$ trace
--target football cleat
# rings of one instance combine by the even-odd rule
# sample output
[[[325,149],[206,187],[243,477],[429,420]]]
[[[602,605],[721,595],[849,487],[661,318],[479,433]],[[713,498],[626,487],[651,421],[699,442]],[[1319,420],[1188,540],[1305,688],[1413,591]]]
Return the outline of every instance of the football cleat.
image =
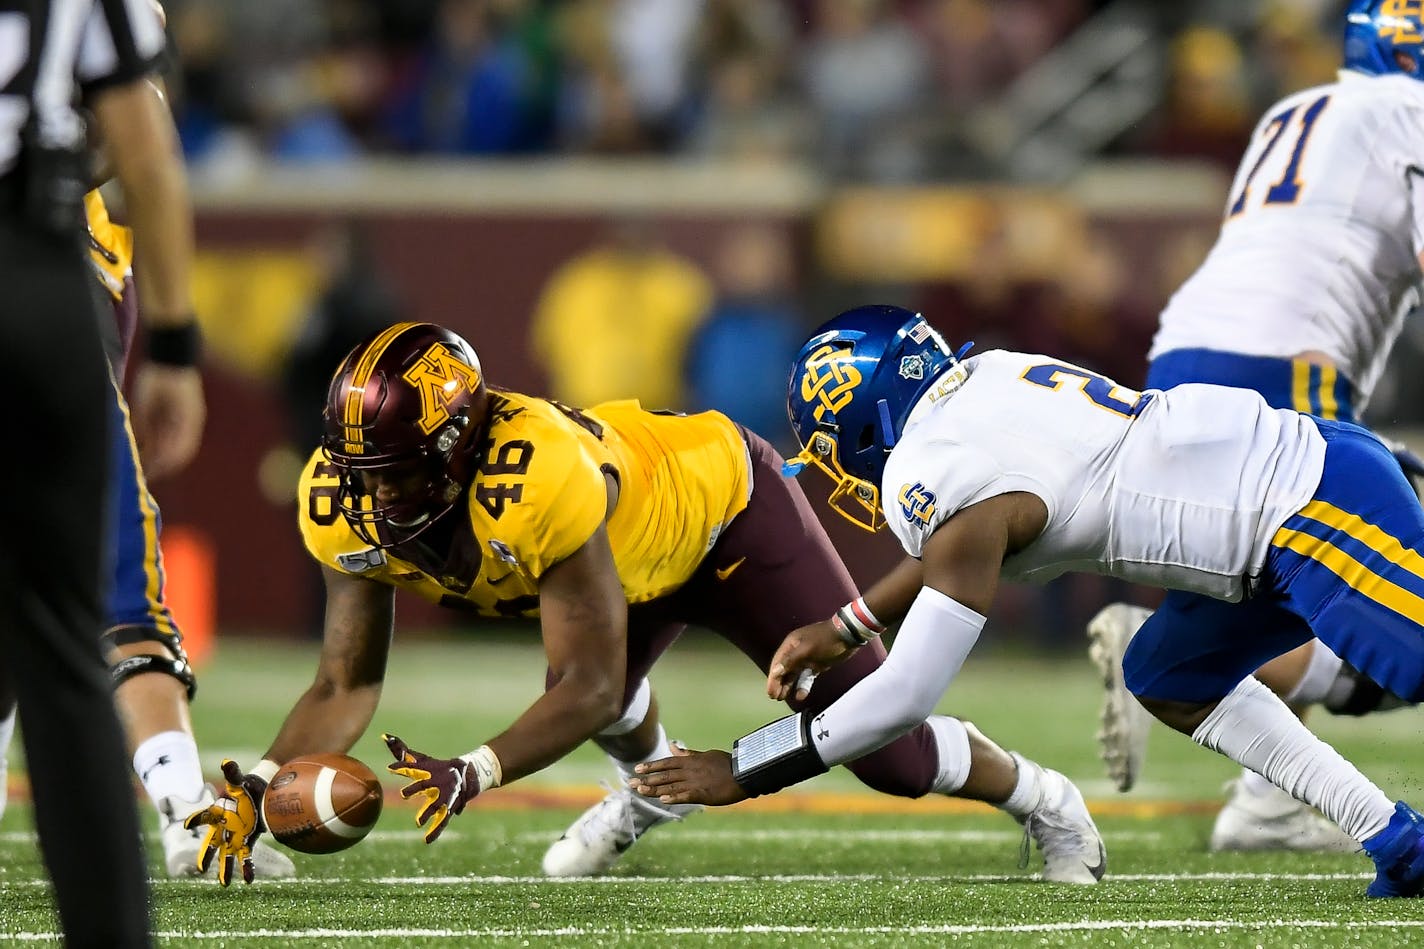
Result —
[[[1396,803],[1395,812],[1386,828],[1364,842],[1363,847],[1375,863],[1377,874],[1367,889],[1366,896],[1375,898],[1414,897],[1424,892],[1424,818],[1402,801]]]
[[[1265,793],[1252,792],[1242,779],[1230,781],[1228,802],[1218,814],[1210,838],[1209,849],[1214,852],[1237,851],[1278,851],[1346,853],[1359,851],[1360,845],[1336,825],[1308,805],[1296,800],[1284,791],[1273,786]]]
[[[197,801],[188,801],[176,796],[165,798],[159,802],[160,832],[166,871],[171,878],[196,877],[200,875],[197,860],[202,838],[208,828],[201,825],[190,831],[183,827],[184,819],[189,815],[214,803],[215,799],[211,789],[206,786]],[[253,848],[253,863],[256,876],[260,878],[288,878],[296,876],[295,866],[291,859],[260,839]]]
[[[1041,804],[1021,822],[1025,832],[1020,857],[1020,867],[1027,866],[1031,840],[1036,843],[1044,858],[1043,881],[1090,885],[1102,879],[1106,869],[1106,851],[1101,836],[1088,811],[1082,795],[1073,783],[1060,773],[1044,768],[1013,752],[1017,766],[1039,768],[1042,791]]]
[[[1087,630],[1090,641],[1089,656],[1101,675],[1105,691],[1100,716],[1100,726],[1097,736],[1101,755],[1110,777],[1119,791],[1126,792],[1134,786],[1143,766],[1152,716],[1127,688],[1124,681],[1122,659],[1131,639],[1151,614],[1150,610],[1129,604],[1115,603],[1104,608],[1089,622]]]
[[[579,877],[596,875],[610,869],[632,845],[652,828],[671,821],[679,821],[703,808],[701,804],[666,805],[643,796],[626,787],[613,790],[597,804],[585,811],[545,853],[542,864],[545,874],[554,877]]]

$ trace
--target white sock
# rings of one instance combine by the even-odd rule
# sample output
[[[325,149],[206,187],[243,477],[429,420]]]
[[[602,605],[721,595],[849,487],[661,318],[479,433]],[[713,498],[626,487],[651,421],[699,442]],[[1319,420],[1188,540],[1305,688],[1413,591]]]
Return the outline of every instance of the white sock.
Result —
[[[177,730],[158,733],[142,742],[134,754],[133,766],[155,806],[165,797],[176,796],[186,801],[195,801],[200,797],[204,785],[197,747],[193,735]]]
[[[1262,797],[1281,791],[1267,779],[1256,772],[1243,767],[1242,775],[1240,782],[1242,788],[1248,793],[1256,797]]]
[[[8,778],[7,769],[7,762],[8,750],[13,738],[16,719],[16,708],[12,707],[9,713],[0,720],[0,817],[3,817],[8,798],[7,783]]]
[[[1314,736],[1281,700],[1253,677],[1247,677],[1225,697],[1192,734],[1193,740],[1262,775],[1295,798],[1315,807],[1357,841],[1363,841],[1386,827],[1395,809],[1383,792],[1325,742]]]
[[[1016,752],[1009,752],[1017,767],[1017,781],[1014,789],[1009,798],[997,806],[1021,822],[1041,806],[1044,790],[1043,774],[1041,766]]]
[[[621,780],[620,787],[626,787],[628,780],[632,777],[637,764],[672,756],[672,750],[664,727],[659,723],[654,745],[651,751],[643,757],[630,761],[623,761],[610,755],[609,757],[616,769]]]
[[[1342,660],[1320,641],[1315,640],[1310,643],[1312,648],[1311,655],[1302,679],[1298,682],[1284,698],[1287,704],[1293,707],[1300,707],[1319,703],[1326,700],[1343,664]]]
[[[934,737],[938,754],[938,771],[931,788],[932,793],[954,794],[963,787],[968,778],[971,765],[971,753],[969,737],[965,725],[959,720],[948,716],[932,715],[925,721]]]

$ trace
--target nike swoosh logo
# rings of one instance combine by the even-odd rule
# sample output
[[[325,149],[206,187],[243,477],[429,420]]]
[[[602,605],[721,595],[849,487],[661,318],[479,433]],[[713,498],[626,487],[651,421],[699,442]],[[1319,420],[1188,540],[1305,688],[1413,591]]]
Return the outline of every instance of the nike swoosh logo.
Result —
[[[1099,859],[1096,865],[1091,865],[1084,862],[1084,864],[1095,880],[1101,880],[1105,873],[1105,866],[1106,862],[1105,855],[1105,850],[1100,843],[1100,848]]]
[[[745,562],[746,557],[743,557],[724,568],[715,569],[714,572],[719,581],[724,581]]]

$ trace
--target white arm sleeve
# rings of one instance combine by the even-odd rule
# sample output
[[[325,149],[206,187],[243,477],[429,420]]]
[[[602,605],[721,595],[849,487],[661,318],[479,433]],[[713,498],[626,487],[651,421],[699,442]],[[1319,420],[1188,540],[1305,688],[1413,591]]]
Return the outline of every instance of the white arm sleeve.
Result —
[[[985,617],[936,590],[923,587],[906,616],[886,661],[814,719],[809,732],[823,761],[828,767],[855,759],[878,749],[928,718],[974,645],[986,621]]]

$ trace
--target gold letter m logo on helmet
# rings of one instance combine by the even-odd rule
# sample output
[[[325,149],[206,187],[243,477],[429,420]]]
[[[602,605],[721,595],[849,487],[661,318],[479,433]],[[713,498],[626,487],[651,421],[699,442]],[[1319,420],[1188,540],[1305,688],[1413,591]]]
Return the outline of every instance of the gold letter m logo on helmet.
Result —
[[[837,413],[852,402],[855,388],[862,382],[861,374],[855,366],[838,358],[841,351],[831,345],[826,345],[812,353],[806,362],[806,370],[801,381],[801,396],[805,402],[820,401],[813,413],[815,419],[820,422],[826,412]]]
[[[421,417],[418,424],[423,434],[429,435],[450,418],[450,406],[462,389],[472,394],[477,391],[481,381],[478,370],[457,358],[440,342],[431,345],[403,375],[403,379],[417,389],[421,402]]]

